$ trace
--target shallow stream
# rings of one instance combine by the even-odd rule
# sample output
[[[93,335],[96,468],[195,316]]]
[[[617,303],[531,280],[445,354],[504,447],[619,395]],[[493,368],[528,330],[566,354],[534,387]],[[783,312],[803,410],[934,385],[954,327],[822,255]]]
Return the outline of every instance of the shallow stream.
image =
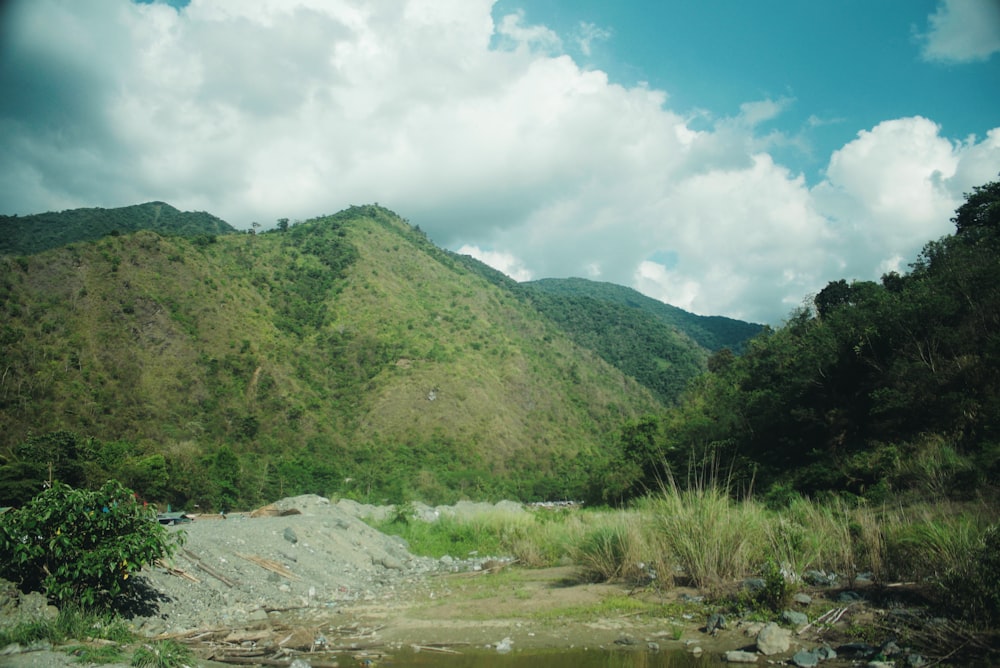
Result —
[[[705,668],[722,665],[717,661],[707,656],[696,657],[685,651],[652,652],[619,650],[536,650],[512,652],[504,654],[493,651],[465,652],[458,654],[446,654],[425,651],[396,653],[372,665],[372,668],[379,666],[391,666],[395,668]]]

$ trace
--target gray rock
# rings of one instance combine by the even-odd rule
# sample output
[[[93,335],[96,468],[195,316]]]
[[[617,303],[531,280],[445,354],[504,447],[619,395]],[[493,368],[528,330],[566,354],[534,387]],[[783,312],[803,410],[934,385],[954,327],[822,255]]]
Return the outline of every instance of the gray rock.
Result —
[[[754,653],[740,650],[731,650],[724,653],[724,661],[732,663],[756,663],[758,659],[758,655]]]
[[[782,621],[792,626],[799,627],[808,624],[808,618],[806,614],[792,610],[785,610],[781,616]]]
[[[268,618],[266,610],[262,609],[257,609],[249,613],[247,617],[248,621],[255,622],[262,621],[266,621]]]
[[[849,658],[867,658],[872,656],[877,652],[876,648],[865,643],[849,643],[838,646],[837,651],[838,654]]]
[[[847,590],[848,591],[843,591],[838,595],[837,600],[838,602],[847,603],[855,602],[863,599],[863,597],[859,593],[855,591]]]
[[[902,650],[894,640],[888,640],[880,646],[879,653],[887,657],[895,656],[901,653]]]
[[[831,648],[827,646],[823,646],[813,650],[817,654],[821,661],[830,660],[837,658],[837,652]]]
[[[921,655],[914,653],[909,653],[906,658],[906,665],[914,668],[918,668],[926,665],[926,661]]]
[[[403,566],[402,562],[395,558],[389,555],[385,555],[387,556],[382,557],[379,563],[386,569],[395,570],[403,570]]]
[[[742,588],[752,593],[756,593],[762,591],[766,586],[765,581],[761,578],[748,578],[742,582]]]
[[[294,530],[290,527],[285,527],[283,534],[284,539],[288,541],[293,544],[295,544],[298,542],[298,538]]]
[[[658,642],[649,641],[651,642],[647,642],[647,649],[653,652],[657,652],[660,650],[660,646]]]
[[[806,583],[816,586],[832,586],[836,584],[838,580],[838,576],[834,573],[827,573],[823,571],[815,570],[809,570],[804,573],[803,578]]]
[[[769,623],[757,634],[756,645],[758,651],[767,656],[787,652],[790,646],[791,632],[787,629],[782,628],[774,623]]]
[[[812,601],[812,597],[805,593],[800,592],[793,595],[793,601],[796,603],[807,606],[811,604]]]
[[[800,650],[793,655],[792,659],[792,663],[800,668],[812,668],[818,665],[820,661],[820,657],[816,651]]]
[[[718,630],[722,630],[726,629],[726,620],[725,616],[719,613],[714,613],[709,616],[707,621],[705,631],[710,634],[714,633]]]

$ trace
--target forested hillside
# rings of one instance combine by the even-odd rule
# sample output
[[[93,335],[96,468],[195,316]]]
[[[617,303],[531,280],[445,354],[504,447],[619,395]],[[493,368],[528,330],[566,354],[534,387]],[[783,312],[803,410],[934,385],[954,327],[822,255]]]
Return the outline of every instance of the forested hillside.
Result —
[[[0,255],[26,255],[80,241],[96,240],[109,235],[124,234],[141,230],[151,230],[163,235],[197,236],[235,233],[235,229],[223,220],[204,212],[183,212],[163,202],[151,202],[143,204],[111,209],[99,208],[87,208],[20,216],[0,216]]]
[[[765,328],[761,325],[721,316],[700,316],[642,294],[633,289],[611,283],[592,281],[580,278],[559,279],[547,278],[521,284],[528,290],[555,296],[585,297],[608,303],[627,307],[654,318],[686,336],[708,351],[713,352],[726,348],[738,353],[742,351],[746,343]]]
[[[343,494],[370,500],[417,498],[434,501],[467,496],[578,497],[590,488],[622,423],[663,408],[646,388],[577,344],[519,296],[482,278],[389,211],[376,207],[353,207],[345,212],[259,234],[165,236],[149,230],[77,243],[37,254],[0,257],[0,424],[0,505],[17,501],[51,477],[73,484],[96,484],[113,475],[151,500],[206,507],[246,505],[295,493]]]
[[[1000,182],[977,187],[955,214],[955,233],[927,244],[907,274],[888,273],[879,282],[834,280],[817,294],[811,307],[794,312],[785,326],[753,339],[741,357],[720,353],[708,362],[713,372],[700,377],[678,405],[656,418],[637,422],[625,429],[618,470],[629,472],[613,481],[621,495],[635,495],[670,471],[682,481],[691,472],[717,472],[745,489],[753,486],[778,501],[791,493],[847,492],[875,500],[887,500],[889,493],[911,492],[921,495],[974,496],[995,491],[1000,468]]]

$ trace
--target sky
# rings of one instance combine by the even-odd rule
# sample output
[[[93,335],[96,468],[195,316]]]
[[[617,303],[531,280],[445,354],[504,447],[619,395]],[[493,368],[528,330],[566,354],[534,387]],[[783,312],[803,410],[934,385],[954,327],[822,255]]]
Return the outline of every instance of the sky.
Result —
[[[379,203],[421,227],[437,245],[476,257],[519,280],[576,276],[625,285],[689,311],[778,325],[831,280],[876,280],[887,271],[906,271],[925,243],[953,231],[953,213],[973,187],[1000,179],[1000,0],[701,0],[170,0],[10,0],[0,5],[0,214],[24,214],[80,207],[116,207],[160,199],[184,210],[209,211],[241,229],[330,214],[354,204]]]

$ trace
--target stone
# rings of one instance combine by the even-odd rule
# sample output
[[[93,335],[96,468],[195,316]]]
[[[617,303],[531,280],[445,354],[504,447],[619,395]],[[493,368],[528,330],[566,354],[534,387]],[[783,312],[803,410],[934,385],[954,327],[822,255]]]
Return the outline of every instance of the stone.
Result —
[[[726,629],[726,620],[725,616],[719,613],[714,613],[708,617],[705,629],[706,633],[712,634],[719,630],[723,630]]]
[[[743,581],[742,586],[743,588],[751,593],[756,593],[765,589],[766,585],[765,581],[761,578],[749,578]]]
[[[724,653],[724,661],[732,663],[757,663],[758,655],[754,653],[741,650],[731,650]]]
[[[285,527],[283,534],[284,539],[288,541],[293,544],[295,544],[298,542],[298,538],[294,530],[290,527]]]
[[[791,632],[787,629],[782,628],[774,623],[769,623],[763,627],[757,637],[756,642],[757,650],[767,656],[787,652],[790,646]]]
[[[808,617],[803,613],[792,610],[786,610],[782,612],[781,619],[786,623],[792,626],[799,627],[808,624]]]
[[[827,646],[823,646],[814,650],[818,656],[821,661],[831,660],[837,658],[837,652],[831,648]]]
[[[837,601],[843,603],[849,603],[858,601],[862,599],[862,595],[855,591],[847,590],[842,592],[837,596]]]
[[[806,593],[798,592],[793,597],[793,602],[806,606],[810,605],[812,601],[812,597]]]
[[[384,568],[392,570],[403,570],[403,566],[402,562],[395,558],[389,555],[385,555],[379,562]]]
[[[657,652],[661,649],[659,643],[650,640],[647,644],[647,649],[652,652]]]
[[[920,655],[915,653],[911,653],[906,656],[906,665],[914,668],[918,668],[926,665],[926,660]]]
[[[792,663],[800,668],[813,668],[819,664],[820,658],[817,652],[808,650],[800,650],[793,655],[792,659]]]
[[[248,621],[253,622],[266,621],[268,618],[266,610],[259,608],[249,613],[247,617]]]
[[[815,586],[832,586],[836,584],[838,579],[837,575],[834,573],[827,573],[823,571],[815,570],[807,570],[803,576],[804,581]]]

